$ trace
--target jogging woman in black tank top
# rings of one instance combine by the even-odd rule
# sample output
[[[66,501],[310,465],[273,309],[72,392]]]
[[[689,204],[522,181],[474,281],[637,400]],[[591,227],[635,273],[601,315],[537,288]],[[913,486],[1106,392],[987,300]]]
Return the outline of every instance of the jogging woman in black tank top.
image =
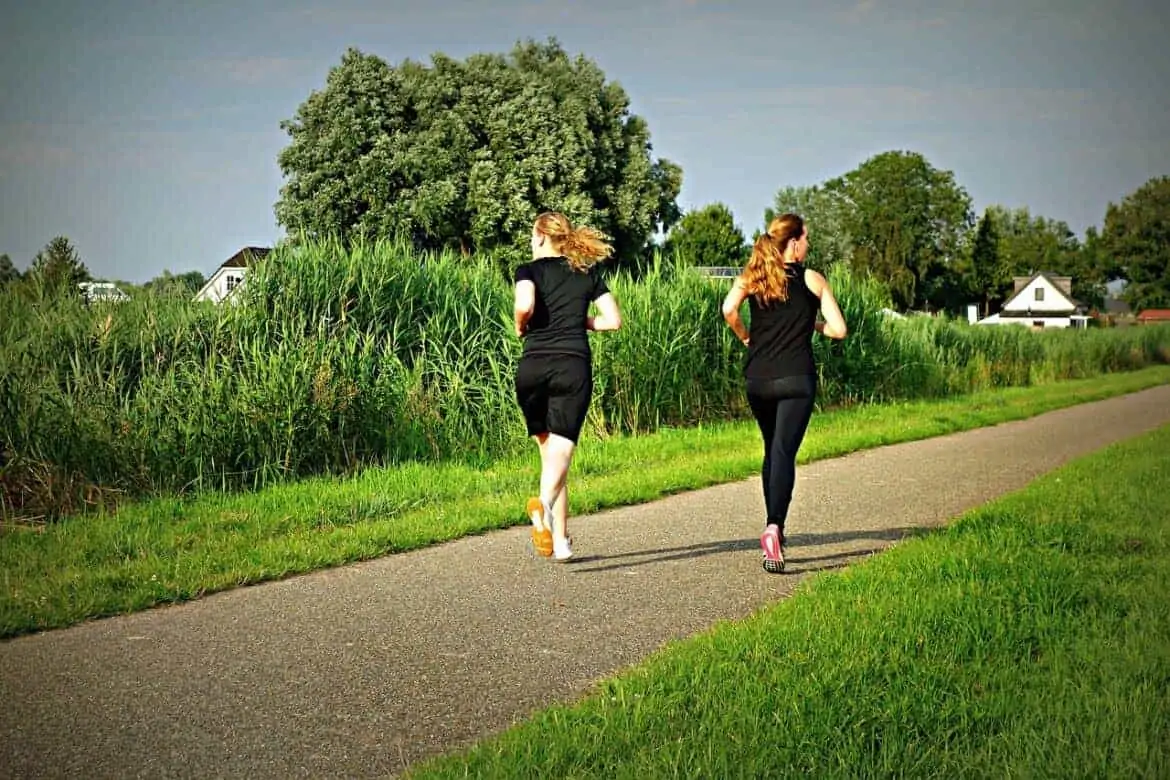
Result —
[[[724,319],[749,350],[744,368],[747,397],[763,438],[762,482],[767,516],[760,542],[764,553],[763,569],[775,573],[782,573],[785,523],[795,483],[795,461],[813,410],[817,385],[817,370],[810,341],[814,330],[830,338],[843,339],[848,330],[828,282],[819,272],[802,267],[808,248],[808,233],[801,217],[788,213],[771,221],[767,232],[755,242],[750,260],[725,299],[722,308]],[[738,312],[745,298],[749,301],[750,335]],[[825,320],[817,322],[818,310]]]
[[[515,277],[514,323],[516,335],[525,341],[515,380],[516,399],[524,415],[528,433],[538,444],[541,457],[540,496],[528,500],[527,512],[533,523],[532,537],[537,553],[563,561],[573,556],[567,530],[568,500],[567,473],[590,403],[593,388],[590,346],[587,331],[616,331],[622,324],[617,303],[594,264],[613,252],[600,232],[586,227],[574,227],[562,213],[543,213],[535,222],[531,243],[534,260],[518,267]],[[601,315],[589,316],[590,303],[596,303]]]

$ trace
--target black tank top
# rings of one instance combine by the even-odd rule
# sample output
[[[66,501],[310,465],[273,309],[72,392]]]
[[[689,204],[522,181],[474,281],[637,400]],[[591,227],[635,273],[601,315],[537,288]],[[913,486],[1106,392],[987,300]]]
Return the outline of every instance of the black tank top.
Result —
[[[786,301],[778,301],[762,307],[753,295],[749,297],[750,324],[748,352],[744,368],[745,377],[759,379],[776,379],[790,376],[815,375],[816,371],[811,342],[820,301],[805,283],[803,263],[792,263],[786,267],[788,297]]]

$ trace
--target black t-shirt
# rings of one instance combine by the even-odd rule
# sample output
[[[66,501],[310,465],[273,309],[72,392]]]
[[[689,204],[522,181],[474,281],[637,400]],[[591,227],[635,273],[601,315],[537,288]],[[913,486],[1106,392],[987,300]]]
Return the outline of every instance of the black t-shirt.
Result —
[[[524,354],[568,354],[592,357],[585,326],[590,303],[609,291],[596,266],[586,271],[574,271],[564,257],[550,257],[537,259],[517,267],[514,281],[529,280],[535,284],[535,306],[525,334]]]
[[[754,296],[749,297],[750,317],[750,341],[744,371],[745,377],[759,379],[777,379],[790,376],[815,375],[816,371],[811,342],[820,301],[805,283],[805,269],[801,263],[792,263],[786,270],[788,281],[788,300],[774,302],[767,306],[761,306]]]

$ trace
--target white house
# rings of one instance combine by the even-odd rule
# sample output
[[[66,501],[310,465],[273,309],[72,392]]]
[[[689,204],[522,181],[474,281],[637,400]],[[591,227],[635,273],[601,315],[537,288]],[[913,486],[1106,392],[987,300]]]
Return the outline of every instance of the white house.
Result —
[[[83,298],[86,303],[113,302],[122,302],[129,300],[129,296],[118,288],[113,282],[95,282],[91,281],[79,283],[79,287]]]
[[[1008,324],[1028,326],[1034,329],[1051,328],[1086,327],[1089,318],[1084,309],[1072,296],[1071,277],[1057,275],[1046,272],[1039,272],[1027,277],[1015,277],[1013,294],[1005,301],[999,312],[981,320],[976,324],[1001,325]]]
[[[196,301],[209,301],[218,303],[228,298],[243,283],[249,264],[270,254],[271,248],[255,247],[244,247],[221,264],[194,297]]]

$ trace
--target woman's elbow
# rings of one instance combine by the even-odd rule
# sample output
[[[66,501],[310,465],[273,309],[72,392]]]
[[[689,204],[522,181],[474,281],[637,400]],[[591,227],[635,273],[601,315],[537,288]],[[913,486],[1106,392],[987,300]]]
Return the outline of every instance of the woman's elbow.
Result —
[[[842,322],[826,328],[826,335],[832,338],[839,340],[844,339],[847,335],[848,330],[845,324]]]

